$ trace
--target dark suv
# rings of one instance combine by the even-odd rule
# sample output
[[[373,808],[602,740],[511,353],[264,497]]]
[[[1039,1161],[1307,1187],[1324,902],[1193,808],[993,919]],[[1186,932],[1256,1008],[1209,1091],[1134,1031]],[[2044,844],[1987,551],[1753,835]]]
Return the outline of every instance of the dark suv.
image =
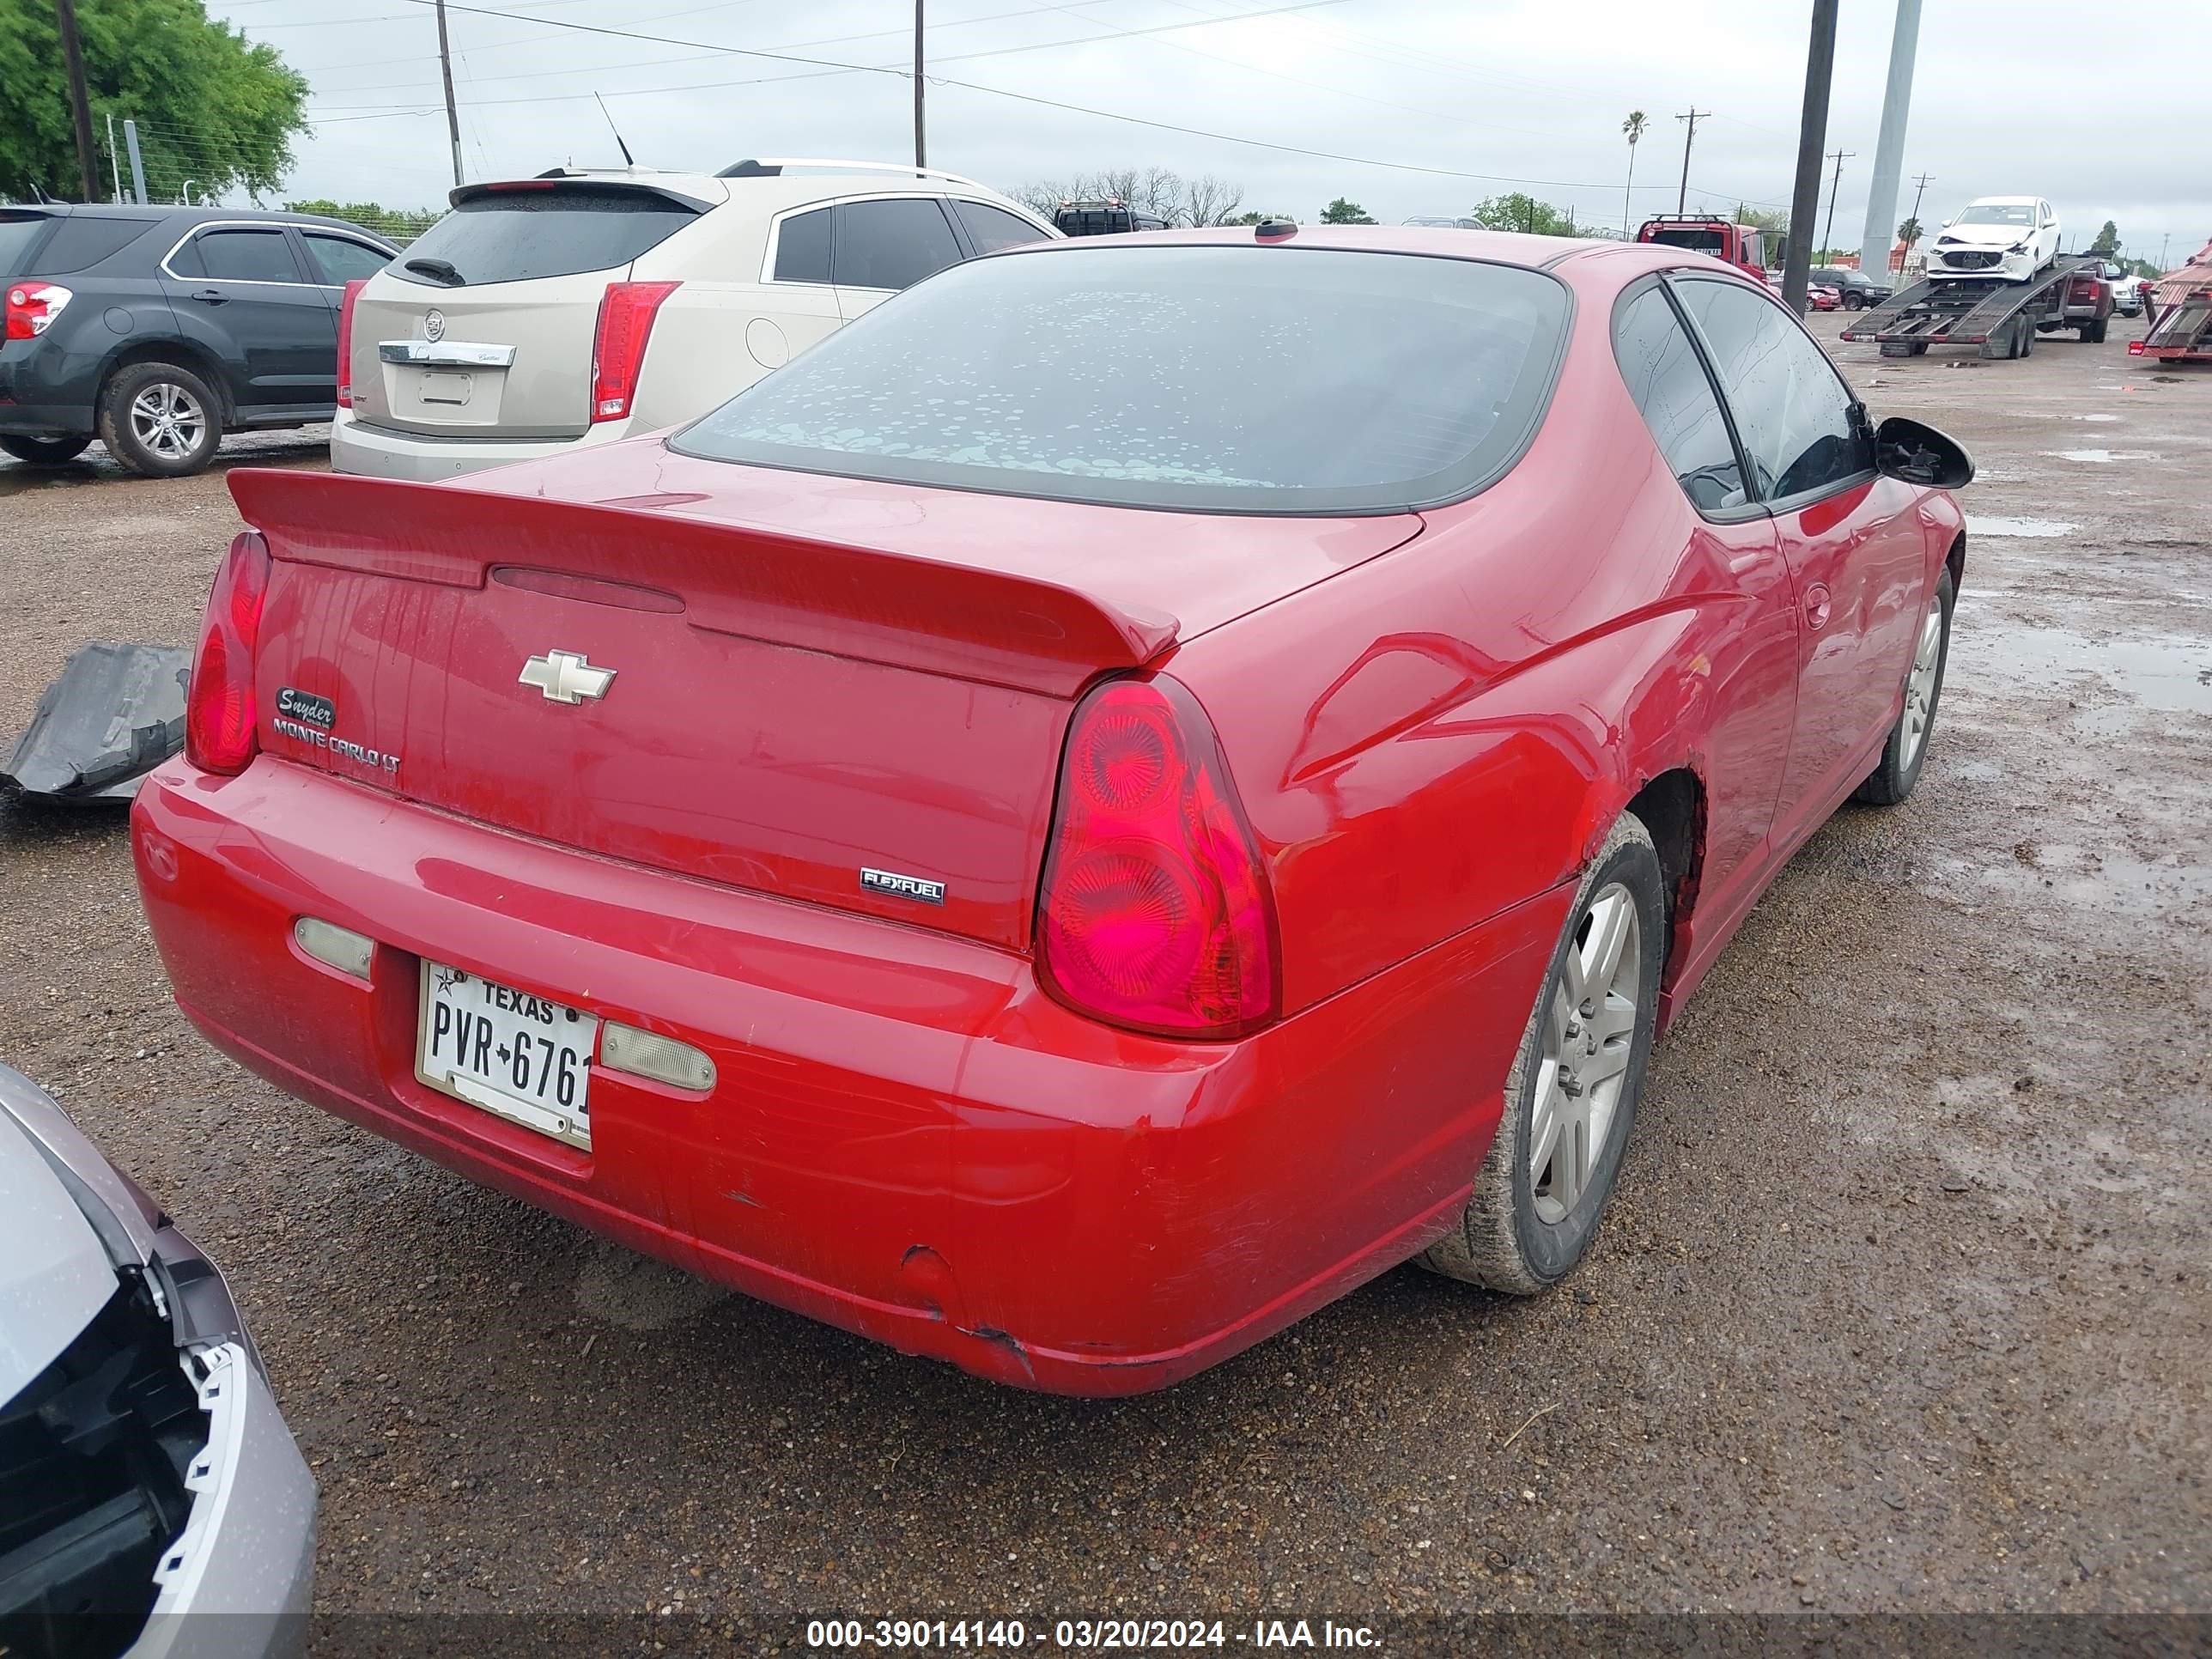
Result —
[[[143,475],[183,476],[209,465],[225,431],[301,426],[334,415],[337,308],[346,281],[374,273],[396,255],[394,248],[357,227],[312,216],[212,207],[43,204],[0,207],[0,283],[4,283],[4,338],[0,338],[0,450],[33,464],[70,460],[98,435],[121,464]]]
[[[1813,269],[1808,275],[1810,283],[1838,289],[1843,307],[1851,311],[1878,304],[1890,298],[1893,290],[1892,283],[1851,268],[1827,267]]]

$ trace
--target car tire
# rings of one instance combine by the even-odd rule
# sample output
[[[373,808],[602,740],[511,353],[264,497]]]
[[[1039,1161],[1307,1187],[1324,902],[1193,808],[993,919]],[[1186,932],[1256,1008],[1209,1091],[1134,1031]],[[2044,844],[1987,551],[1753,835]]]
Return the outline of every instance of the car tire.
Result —
[[[2080,340],[2087,343],[2102,343],[2106,340],[2108,323],[2106,319],[2100,319],[2094,322],[2082,325],[2079,331]]]
[[[53,465],[67,463],[80,455],[91,443],[90,435],[48,438],[13,434],[0,434],[0,450],[28,465]]]
[[[1903,707],[1887,738],[1879,763],[1855,792],[1854,799],[1882,805],[1901,803],[1911,794],[1924,765],[1947,664],[1955,597],[1952,575],[1948,567],[1941,572],[1919,634],[1916,637],[1914,655],[1906,670]]]
[[[1841,303],[1844,309],[1855,312],[1863,308],[1865,303],[1864,300],[1856,293],[1847,292],[1844,295]]]
[[[1667,941],[1666,895],[1661,866],[1649,830],[1633,814],[1622,814],[1583,876],[1505,1083],[1504,1114],[1456,1227],[1419,1259],[1442,1274],[1503,1292],[1527,1295],[1549,1289],[1571,1272],[1589,1248],[1615,1185],[1649,1063]],[[1540,1164],[1535,1158],[1547,1128],[1552,1149]],[[1579,1003],[1571,1000],[1579,988],[1593,993]],[[1602,976],[1597,984],[1580,985],[1585,974]],[[1611,939],[1612,968],[1601,963]]]
[[[185,476],[202,471],[212,462],[222,439],[222,404],[205,380],[189,369],[163,361],[129,365],[112,376],[103,392],[99,413],[100,435],[119,462],[131,471],[144,476],[168,477]]]

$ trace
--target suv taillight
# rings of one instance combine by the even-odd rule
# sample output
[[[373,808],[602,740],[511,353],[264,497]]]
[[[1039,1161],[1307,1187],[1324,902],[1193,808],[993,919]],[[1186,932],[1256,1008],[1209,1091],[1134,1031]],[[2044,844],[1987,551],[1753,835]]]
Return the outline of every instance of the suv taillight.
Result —
[[[613,283],[607,287],[599,308],[593,346],[592,421],[596,422],[623,418],[632,412],[639,372],[659,306],[681,284],[677,282]]]
[[[258,750],[253,665],[272,561],[259,534],[248,530],[234,538],[210,590],[188,690],[185,724],[185,753],[189,761],[202,770],[229,775],[242,772]]]
[[[5,293],[4,338],[10,340],[33,339],[43,334],[74,296],[71,290],[63,286],[33,280],[10,285]]]
[[[356,301],[368,279],[353,279],[345,283],[338,319],[336,403],[339,408],[353,407],[353,392],[351,380],[353,326]]]
[[[1210,723],[1189,691],[1171,678],[1106,682],[1078,706],[1066,742],[1036,927],[1036,958],[1043,982],[1057,999],[1079,1012],[1133,1030],[1181,1037],[1227,1038],[1242,1035],[1276,1018],[1279,1006],[1277,938],[1271,885]]]

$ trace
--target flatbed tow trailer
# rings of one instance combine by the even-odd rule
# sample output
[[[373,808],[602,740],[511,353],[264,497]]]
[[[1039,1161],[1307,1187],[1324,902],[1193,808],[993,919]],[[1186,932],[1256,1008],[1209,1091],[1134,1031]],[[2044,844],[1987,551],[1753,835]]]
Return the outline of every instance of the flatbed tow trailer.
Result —
[[[2168,363],[2212,362],[2212,269],[2192,265],[2179,282],[2171,280],[2160,285],[2162,289],[2179,292],[2179,297],[2155,308],[2154,323],[2144,337],[2130,344],[2130,355]]]
[[[2014,358],[2031,355],[2038,330],[2064,325],[2069,284],[2100,264],[2096,258],[2061,258],[2042,273],[2024,282],[1954,277],[1923,281],[1905,289],[1860,317],[1840,333],[1845,342],[1878,342],[1884,356],[1922,356],[1932,345],[1974,345],[1984,358]],[[2083,327],[2084,338],[2102,337],[2102,323]]]

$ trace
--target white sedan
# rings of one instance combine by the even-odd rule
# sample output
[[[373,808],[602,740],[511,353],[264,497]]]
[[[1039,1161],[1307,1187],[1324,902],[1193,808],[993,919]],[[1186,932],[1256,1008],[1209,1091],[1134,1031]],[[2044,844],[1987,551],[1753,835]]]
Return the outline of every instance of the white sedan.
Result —
[[[1959,277],[2026,281],[2051,265],[2058,252],[2061,232],[2058,218],[2049,203],[2040,198],[2008,196],[1978,198],[1945,225],[1929,252],[1926,274],[1932,278]]]

